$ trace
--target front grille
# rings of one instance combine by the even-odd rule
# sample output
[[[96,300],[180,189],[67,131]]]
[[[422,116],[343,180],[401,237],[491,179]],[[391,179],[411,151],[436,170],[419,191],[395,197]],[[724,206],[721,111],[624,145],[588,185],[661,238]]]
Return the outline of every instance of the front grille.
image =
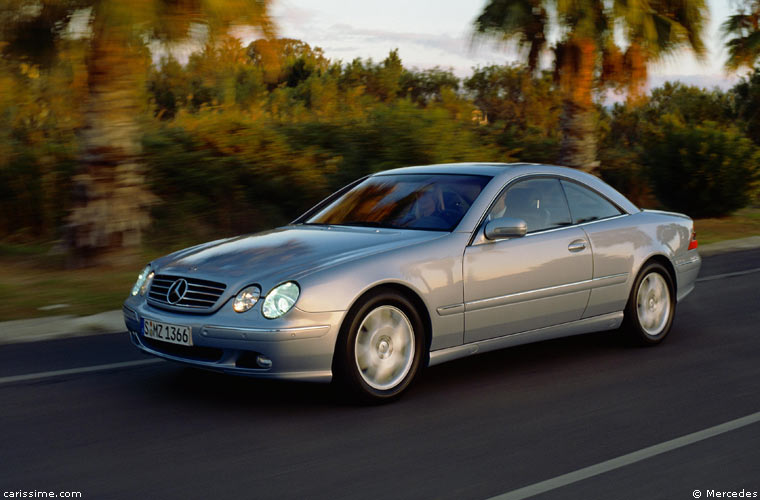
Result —
[[[206,310],[212,308],[226,289],[226,285],[222,283],[193,278],[165,275],[156,275],[153,279],[148,294],[149,299],[158,303],[170,306],[200,310]],[[174,283],[183,279],[187,284],[187,289],[183,297],[179,300],[175,301],[171,301],[168,295],[171,288]]]

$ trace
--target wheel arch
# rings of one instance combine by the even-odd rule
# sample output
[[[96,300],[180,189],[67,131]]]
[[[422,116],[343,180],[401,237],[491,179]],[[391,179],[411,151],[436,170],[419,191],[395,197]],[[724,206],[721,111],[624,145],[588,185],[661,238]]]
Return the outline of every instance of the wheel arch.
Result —
[[[402,295],[410,301],[420,315],[423,325],[425,338],[424,343],[425,348],[423,353],[422,366],[427,366],[429,362],[429,357],[430,347],[432,340],[432,322],[429,311],[425,303],[417,292],[410,287],[401,283],[393,282],[383,282],[375,285],[367,289],[354,300],[344,316],[340,327],[341,333],[352,317],[355,312],[364,302],[369,296],[386,291],[388,291]]]
[[[673,288],[672,292],[677,299],[678,287],[677,276],[675,268],[670,260],[667,256],[660,254],[656,254],[650,256],[642,262],[637,271],[636,275],[634,276],[634,280],[649,263],[657,263],[663,266],[668,272]]]
[[[674,267],[666,255],[654,254],[646,258],[638,269],[632,281],[629,297],[624,310],[624,319],[621,327],[630,341],[639,346],[651,346],[659,344],[668,334],[673,322],[677,301],[677,281]],[[638,310],[636,301],[637,289],[643,281],[645,272],[648,268],[659,273],[664,269],[665,273],[669,279],[663,280],[670,289],[670,306],[668,312],[669,316],[662,325],[662,329],[654,333],[645,330],[641,323],[640,311]],[[658,269],[651,268],[652,265],[656,265]]]

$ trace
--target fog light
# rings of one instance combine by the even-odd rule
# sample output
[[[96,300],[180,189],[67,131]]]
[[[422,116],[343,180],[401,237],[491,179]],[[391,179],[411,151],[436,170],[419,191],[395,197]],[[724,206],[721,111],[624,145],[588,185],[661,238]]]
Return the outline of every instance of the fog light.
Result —
[[[258,355],[256,359],[256,362],[259,367],[266,369],[268,369],[272,367],[272,360],[267,357],[262,355]]]
[[[138,317],[135,311],[130,308],[123,306],[123,313],[125,317],[126,318],[136,322],[138,321]]]

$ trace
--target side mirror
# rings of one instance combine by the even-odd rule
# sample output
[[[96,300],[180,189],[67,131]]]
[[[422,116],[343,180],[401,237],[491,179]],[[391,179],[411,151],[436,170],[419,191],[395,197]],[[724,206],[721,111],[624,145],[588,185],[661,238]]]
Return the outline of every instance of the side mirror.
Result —
[[[522,219],[510,217],[500,217],[488,222],[485,227],[485,237],[490,240],[506,238],[522,237],[526,235],[527,231],[527,223]]]

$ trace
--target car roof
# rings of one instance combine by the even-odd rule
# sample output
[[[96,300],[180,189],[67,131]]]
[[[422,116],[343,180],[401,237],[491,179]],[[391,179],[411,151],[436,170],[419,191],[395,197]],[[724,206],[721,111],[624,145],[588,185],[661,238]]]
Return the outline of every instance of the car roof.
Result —
[[[455,174],[462,175],[466,174],[473,175],[486,175],[494,177],[504,173],[506,169],[521,165],[530,165],[525,163],[501,163],[480,162],[476,163],[458,163],[438,164],[404,167],[379,172],[373,175],[408,174]]]

